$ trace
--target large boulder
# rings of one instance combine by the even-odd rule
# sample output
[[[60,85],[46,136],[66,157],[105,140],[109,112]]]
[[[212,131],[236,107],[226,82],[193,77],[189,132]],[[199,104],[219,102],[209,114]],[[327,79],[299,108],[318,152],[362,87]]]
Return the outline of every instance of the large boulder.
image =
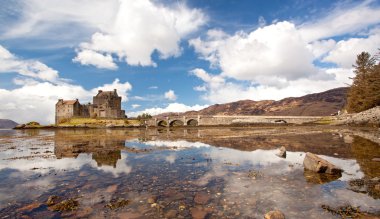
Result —
[[[334,165],[327,161],[323,159],[312,153],[308,152],[307,152],[303,162],[304,168],[319,173],[324,173],[336,175],[340,175],[341,174],[343,170]]]

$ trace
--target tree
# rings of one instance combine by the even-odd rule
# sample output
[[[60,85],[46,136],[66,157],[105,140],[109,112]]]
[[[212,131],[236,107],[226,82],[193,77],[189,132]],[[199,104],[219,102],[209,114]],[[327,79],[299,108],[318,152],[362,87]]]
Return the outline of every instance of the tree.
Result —
[[[379,64],[376,64],[376,59],[366,52],[361,52],[357,57],[356,63],[353,65],[354,69],[355,77],[353,78],[353,82],[349,90],[347,100],[347,105],[346,107],[348,112],[352,112],[357,113],[371,108],[380,105],[380,68]]]
[[[147,113],[143,113],[143,114],[137,116],[137,119],[141,121],[147,120],[152,118],[152,116],[151,115]]]

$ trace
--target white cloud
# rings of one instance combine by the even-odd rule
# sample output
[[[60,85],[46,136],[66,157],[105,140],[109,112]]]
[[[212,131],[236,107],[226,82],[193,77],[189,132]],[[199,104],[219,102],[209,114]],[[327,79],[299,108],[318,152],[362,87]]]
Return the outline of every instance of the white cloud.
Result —
[[[308,44],[307,47],[313,54],[315,58],[318,58],[324,55],[334,48],[334,47],[336,44],[335,40],[331,39],[327,39],[329,40],[325,40],[315,41]]]
[[[199,92],[206,91],[207,90],[206,86],[195,86],[193,89],[196,91],[201,91]]]
[[[100,53],[90,50],[86,50],[86,49],[77,53],[77,56],[72,61],[77,62],[83,65],[92,65],[98,68],[110,69],[113,70],[117,69],[117,65],[115,64],[111,55],[109,54],[104,55]]]
[[[173,90],[168,90],[170,91],[165,92],[164,97],[169,100],[171,101],[175,101],[177,98],[177,97]]]
[[[118,0],[110,0],[106,1],[100,0],[67,0],[63,1],[57,0],[51,0],[47,1],[43,0],[30,0],[28,1],[22,1],[14,6],[18,8],[17,12],[21,13],[19,16],[19,20],[5,28],[2,38],[19,38],[27,36],[29,37],[44,38],[59,35],[61,39],[67,37],[71,31],[68,31],[68,24],[71,27],[76,27],[76,32],[84,31],[83,29],[88,28],[86,35],[90,31],[94,31],[94,29],[106,30],[115,18],[115,12],[118,8],[119,2]]]
[[[133,104],[131,105],[133,109],[139,108],[141,105],[137,104]]]
[[[267,22],[266,21],[264,17],[263,16],[259,16],[258,21],[259,26],[261,27],[265,26]]]
[[[345,68],[350,68],[355,62],[356,58],[358,54],[364,51],[368,52],[374,56],[378,52],[378,48],[380,44],[380,31],[377,33],[372,35],[367,38],[351,38],[347,40],[343,40],[339,41],[331,51],[323,59],[324,62],[330,62],[335,63],[339,66]]]
[[[348,7],[338,8],[344,5],[340,3],[337,8],[330,12],[328,17],[307,22],[300,25],[296,25],[288,21],[276,22],[266,26],[262,26],[250,32],[240,31],[230,35],[220,30],[210,29],[206,36],[189,40],[189,44],[195,49],[201,59],[208,61],[212,69],[220,70],[219,74],[210,74],[202,69],[195,69],[190,72],[203,81],[203,84],[193,87],[197,91],[202,92],[201,97],[211,103],[222,103],[245,99],[261,100],[266,99],[280,99],[291,96],[299,96],[322,91],[332,88],[346,86],[351,83],[349,77],[353,77],[352,68],[357,54],[363,51],[367,51],[374,54],[380,42],[380,33],[379,28],[373,25],[380,24],[380,8],[373,6],[371,0]],[[328,65],[335,63],[337,67],[324,68],[320,63]],[[337,37],[344,37],[343,40],[336,42]],[[356,34],[361,37],[352,37]]]
[[[127,101],[127,94],[133,87],[127,82],[121,84],[118,78],[111,84],[107,84],[91,90],[85,90],[82,86],[63,83],[54,84],[49,82],[39,82],[27,80],[21,80],[17,79],[18,82],[24,86],[12,90],[0,89],[0,105],[4,107],[0,107],[0,118],[6,118],[14,120],[19,123],[23,123],[34,120],[44,124],[49,124],[54,123],[55,113],[55,105],[58,99],[79,99],[81,103],[91,101],[92,97],[96,94],[98,89],[111,90],[118,89],[119,95],[123,96],[123,101]]]
[[[158,89],[158,86],[151,86],[147,89]]]
[[[23,86],[23,87],[11,90],[0,89],[0,105],[6,105],[7,107],[0,109],[0,117],[15,120],[16,122],[23,123],[30,121],[37,121],[46,124],[54,123],[55,104],[59,98],[70,99],[80,98],[81,99],[89,99],[90,93],[80,86],[67,84],[56,85],[48,82],[42,82],[44,83],[28,84]]]
[[[201,56],[203,58],[220,67],[223,76],[234,78],[240,80],[249,80],[258,83],[270,84],[276,86],[280,86],[282,81],[299,79],[316,73],[317,69],[313,65],[313,55],[307,47],[307,43],[303,41],[301,36],[293,23],[284,21],[261,28],[259,28],[249,33],[239,32],[232,36],[220,35],[223,38],[208,35],[205,41],[199,39],[190,40],[190,43]]]
[[[162,113],[173,112],[178,112],[178,113],[195,110],[195,111],[203,109],[209,106],[207,105],[196,105],[190,106],[180,103],[170,103],[167,107],[163,108],[158,107],[154,108],[150,108],[140,111],[135,112],[131,112],[127,113],[128,116],[135,117],[142,114],[143,113],[147,113],[151,115],[157,115]]]
[[[140,100],[143,101],[147,99],[141,96],[133,96],[132,99],[136,100]]]
[[[190,9],[185,5],[180,3],[175,6],[169,7],[162,5],[156,4],[148,0],[134,1],[130,0],[121,1],[117,11],[115,11],[115,18],[113,22],[109,24],[109,28],[104,29],[92,35],[91,41],[80,44],[80,51],[87,50],[103,54],[106,56],[113,54],[118,57],[119,61],[124,61],[130,65],[153,66],[157,65],[151,58],[152,52],[157,51],[162,59],[179,56],[181,52],[179,45],[180,40],[190,33],[196,31],[199,27],[205,23],[205,16],[199,9]]]
[[[117,89],[118,95],[122,97],[122,102],[124,102],[128,101],[128,93],[131,89],[132,91],[132,86],[129,82],[121,83],[120,84],[120,80],[117,78],[110,84],[105,84],[99,87],[95,88],[94,88],[90,91],[94,94],[95,94],[99,91],[97,90],[106,90],[111,91],[115,89]]]
[[[21,75],[27,76],[45,81],[57,82],[59,76],[57,71],[51,68],[44,64],[39,61],[27,59],[22,59],[15,56],[2,46],[0,44],[0,73],[17,73]]]
[[[349,77],[354,76],[351,69],[334,68],[336,69],[323,69],[326,75],[330,76],[330,80],[312,79],[301,79],[289,81],[287,86],[281,87],[271,86],[263,84],[264,85],[247,85],[243,83],[226,81],[218,76],[211,75],[202,69],[195,69],[191,72],[205,83],[202,86],[205,90],[201,97],[211,103],[225,103],[244,99],[263,100],[277,100],[288,97],[295,97],[313,93],[319,92],[338,87],[342,87],[351,83]]]
[[[19,19],[10,25],[1,28],[2,33],[0,38],[20,38],[25,37],[39,39],[51,39],[55,41],[65,41],[65,45],[76,46],[80,43],[77,56],[74,61],[86,65],[94,65],[95,67],[115,69],[116,65],[111,58],[116,56],[118,61],[125,61],[130,65],[153,66],[157,65],[150,56],[157,51],[161,59],[178,56],[181,52],[180,41],[188,35],[198,30],[201,25],[205,24],[207,18],[201,10],[190,8],[183,2],[166,5],[164,3],[153,0],[106,0],[67,0],[63,1],[57,0],[29,0],[16,4]]]
[[[372,1],[364,1],[362,3],[350,8],[344,7],[345,8],[339,7],[329,13],[329,16],[327,16],[322,19],[316,21],[310,22],[303,24],[299,27],[302,38],[308,42],[314,41],[320,39],[324,39],[330,37],[342,35],[349,33],[351,34],[362,30],[366,28],[371,25],[378,24],[380,20],[380,7],[376,7],[371,5]]]

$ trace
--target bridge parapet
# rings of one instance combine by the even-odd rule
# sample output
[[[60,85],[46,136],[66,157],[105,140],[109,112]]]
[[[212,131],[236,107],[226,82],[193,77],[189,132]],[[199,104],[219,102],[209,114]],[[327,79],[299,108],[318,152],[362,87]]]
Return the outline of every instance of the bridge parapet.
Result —
[[[301,124],[305,123],[312,122],[322,119],[322,117],[318,116],[222,116],[224,115],[216,116],[209,116],[197,115],[195,116],[176,116],[158,117],[154,117],[147,121],[147,125],[155,127],[160,126],[189,126],[215,126],[219,125],[250,124],[254,124],[263,123],[267,124],[274,123],[282,123]]]
[[[154,117],[151,119],[147,121],[147,125],[150,126],[174,126],[179,123],[182,126],[198,126],[199,122],[200,116],[196,115],[197,116],[167,116],[163,117],[163,116],[158,117]]]

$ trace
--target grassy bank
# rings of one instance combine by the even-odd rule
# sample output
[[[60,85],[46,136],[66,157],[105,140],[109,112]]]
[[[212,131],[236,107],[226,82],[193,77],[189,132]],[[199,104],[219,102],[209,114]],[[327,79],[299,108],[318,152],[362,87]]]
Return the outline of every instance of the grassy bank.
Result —
[[[138,120],[124,119],[111,119],[91,118],[73,118],[59,124],[58,127],[129,127],[133,127],[140,126],[140,121]]]
[[[110,119],[90,118],[73,118],[57,125],[41,125],[37,122],[30,122],[25,124],[21,124],[14,128],[17,129],[32,129],[55,128],[101,128],[124,127],[140,127],[141,124],[139,120],[133,119]]]

